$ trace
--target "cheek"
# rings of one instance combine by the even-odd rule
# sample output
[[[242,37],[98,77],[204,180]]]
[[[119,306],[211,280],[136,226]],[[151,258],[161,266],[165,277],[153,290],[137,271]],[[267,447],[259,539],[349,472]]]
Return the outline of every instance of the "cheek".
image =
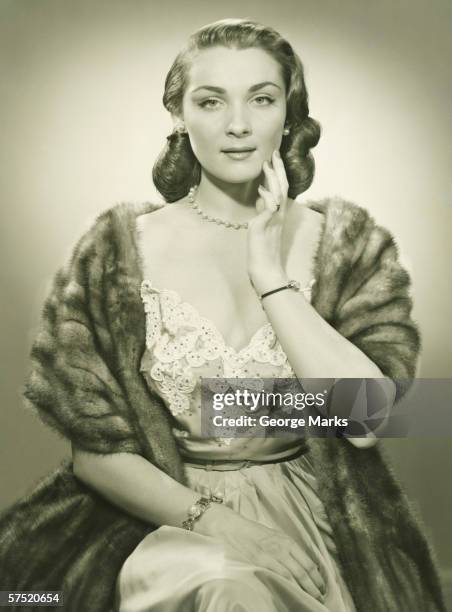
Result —
[[[273,113],[269,113],[263,123],[263,130],[264,128],[269,136],[280,134],[279,133],[283,131],[285,119],[285,113],[281,113],[280,108]]]
[[[254,115],[254,128],[263,136],[271,137],[275,134],[277,134],[283,130],[286,116],[285,108],[278,106],[267,108]]]
[[[202,156],[216,148],[218,140],[219,127],[212,121],[199,120],[191,123],[189,131],[190,131],[190,140],[192,148],[195,154]]]
[[[260,146],[266,157],[273,152],[274,149],[279,148],[282,138],[283,124],[279,121],[268,121],[261,125],[259,132],[259,136]]]

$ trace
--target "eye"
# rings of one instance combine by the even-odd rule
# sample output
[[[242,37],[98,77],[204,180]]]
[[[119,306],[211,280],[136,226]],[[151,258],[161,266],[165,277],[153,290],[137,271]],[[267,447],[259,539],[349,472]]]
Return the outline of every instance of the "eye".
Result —
[[[217,108],[220,103],[221,102],[217,99],[213,98],[209,98],[205,100],[204,100],[199,103],[199,106],[202,108],[213,109]]]
[[[268,95],[259,95],[254,98],[254,102],[255,100],[259,106],[265,106],[274,103],[274,98]]]
[[[221,104],[221,100],[214,98],[209,98],[199,102],[199,107],[207,109],[214,109],[218,108]],[[271,96],[267,95],[259,95],[252,99],[259,106],[267,106],[273,104],[275,100]]]

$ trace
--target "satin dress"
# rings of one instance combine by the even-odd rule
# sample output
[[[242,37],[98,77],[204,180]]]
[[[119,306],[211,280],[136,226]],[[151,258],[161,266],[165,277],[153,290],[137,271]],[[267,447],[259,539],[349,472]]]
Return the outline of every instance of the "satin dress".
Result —
[[[173,432],[183,458],[189,486],[204,496],[213,494],[222,498],[224,504],[244,517],[285,533],[299,544],[319,567],[326,586],[325,596],[320,601],[307,592],[295,581],[249,561],[236,550],[226,549],[214,538],[173,526],[163,525],[145,537],[122,565],[116,584],[115,610],[121,612],[354,612],[353,601],[340,572],[333,535],[322,503],[318,496],[314,469],[308,451],[295,459],[268,464],[250,465],[245,462],[289,457],[307,441],[298,439],[250,437],[202,437],[201,432],[200,403],[201,399],[200,377],[214,379],[234,378],[267,379],[296,377],[269,321],[258,329],[245,347],[238,351],[227,345],[213,322],[203,316],[173,290],[157,288],[147,279],[141,285],[141,295],[146,314],[146,348],[141,361],[141,370],[151,390],[161,397],[177,422]],[[224,460],[222,466],[197,465],[189,462],[191,458]]]

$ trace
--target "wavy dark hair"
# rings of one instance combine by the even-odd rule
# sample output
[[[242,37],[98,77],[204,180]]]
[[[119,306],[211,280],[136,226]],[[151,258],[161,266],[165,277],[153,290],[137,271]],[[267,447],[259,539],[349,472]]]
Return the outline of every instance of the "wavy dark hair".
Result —
[[[178,116],[182,116],[182,102],[187,84],[187,74],[191,59],[199,50],[220,46],[237,49],[260,48],[269,53],[280,65],[286,88],[286,126],[290,128],[290,133],[283,137],[280,153],[284,162],[289,184],[289,197],[294,198],[310,186],[314,177],[315,164],[310,149],[317,145],[321,131],[320,124],[309,116],[308,99],[302,62],[287,40],[272,28],[247,19],[224,19],[202,27],[191,35],[186,46],[179,52],[166,77],[163,104],[168,111]],[[188,135],[175,130],[167,139],[167,143],[158,158],[153,168],[152,175],[155,186],[167,202],[173,202],[187,195],[190,187],[199,183],[201,175],[201,167],[193,152]]]

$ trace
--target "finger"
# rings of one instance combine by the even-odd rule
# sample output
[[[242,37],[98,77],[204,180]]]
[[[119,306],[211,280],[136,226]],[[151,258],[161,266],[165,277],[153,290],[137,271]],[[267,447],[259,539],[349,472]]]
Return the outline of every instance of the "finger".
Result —
[[[320,572],[319,566],[301,551],[297,548],[290,549],[290,553],[297,563],[307,571],[314,583],[321,592],[324,593],[326,588],[325,581]]]
[[[299,567],[297,563],[298,569],[294,570],[294,576],[297,581],[304,590],[318,600],[322,601],[324,596],[323,593],[314,582],[309,574],[303,567]]]
[[[281,186],[281,191],[288,190],[289,185],[284,163],[282,159],[279,150],[275,149],[272,155],[272,162],[273,168],[277,176]]]
[[[322,576],[320,572],[318,567],[314,564],[310,566],[305,568],[308,574],[313,582],[323,595],[326,589],[325,581]]]
[[[299,585],[308,593],[312,596],[322,602],[323,597],[323,593],[314,582],[309,574],[304,567],[302,567],[294,560],[293,562],[287,561],[287,567],[291,572],[294,578]]]
[[[259,564],[263,567],[269,570],[274,572],[279,575],[282,576],[291,581],[294,579],[296,580],[291,571],[290,571],[283,565],[275,559],[269,556],[261,559]]]
[[[286,202],[289,185],[285,168],[284,163],[280,155],[278,150],[275,150],[272,156],[272,161],[274,170],[280,185],[280,190]]]
[[[277,210],[276,206],[277,202],[276,202],[272,193],[263,187],[264,186],[259,185],[258,188],[259,195],[260,195],[264,202],[267,210],[271,212],[271,213],[275,213]]]
[[[300,568],[296,562],[291,563],[287,560],[284,564],[271,557],[266,557],[265,562],[265,567],[286,578],[291,581],[294,580],[306,592],[319,601],[323,601],[323,595],[309,577],[303,568]]]
[[[266,208],[267,206],[265,201],[262,196],[259,196],[256,201],[256,210],[258,214],[262,213]]]
[[[264,231],[271,220],[275,213],[272,212],[266,209],[265,210],[248,221],[248,230],[260,232]]]
[[[321,592],[323,594],[325,593],[326,587],[325,581],[320,572],[319,568],[316,566],[310,571],[310,575],[314,582]]]
[[[275,203],[282,204],[283,196],[280,183],[275,171],[266,160],[263,165],[263,169],[268,183],[269,189],[274,199]]]

